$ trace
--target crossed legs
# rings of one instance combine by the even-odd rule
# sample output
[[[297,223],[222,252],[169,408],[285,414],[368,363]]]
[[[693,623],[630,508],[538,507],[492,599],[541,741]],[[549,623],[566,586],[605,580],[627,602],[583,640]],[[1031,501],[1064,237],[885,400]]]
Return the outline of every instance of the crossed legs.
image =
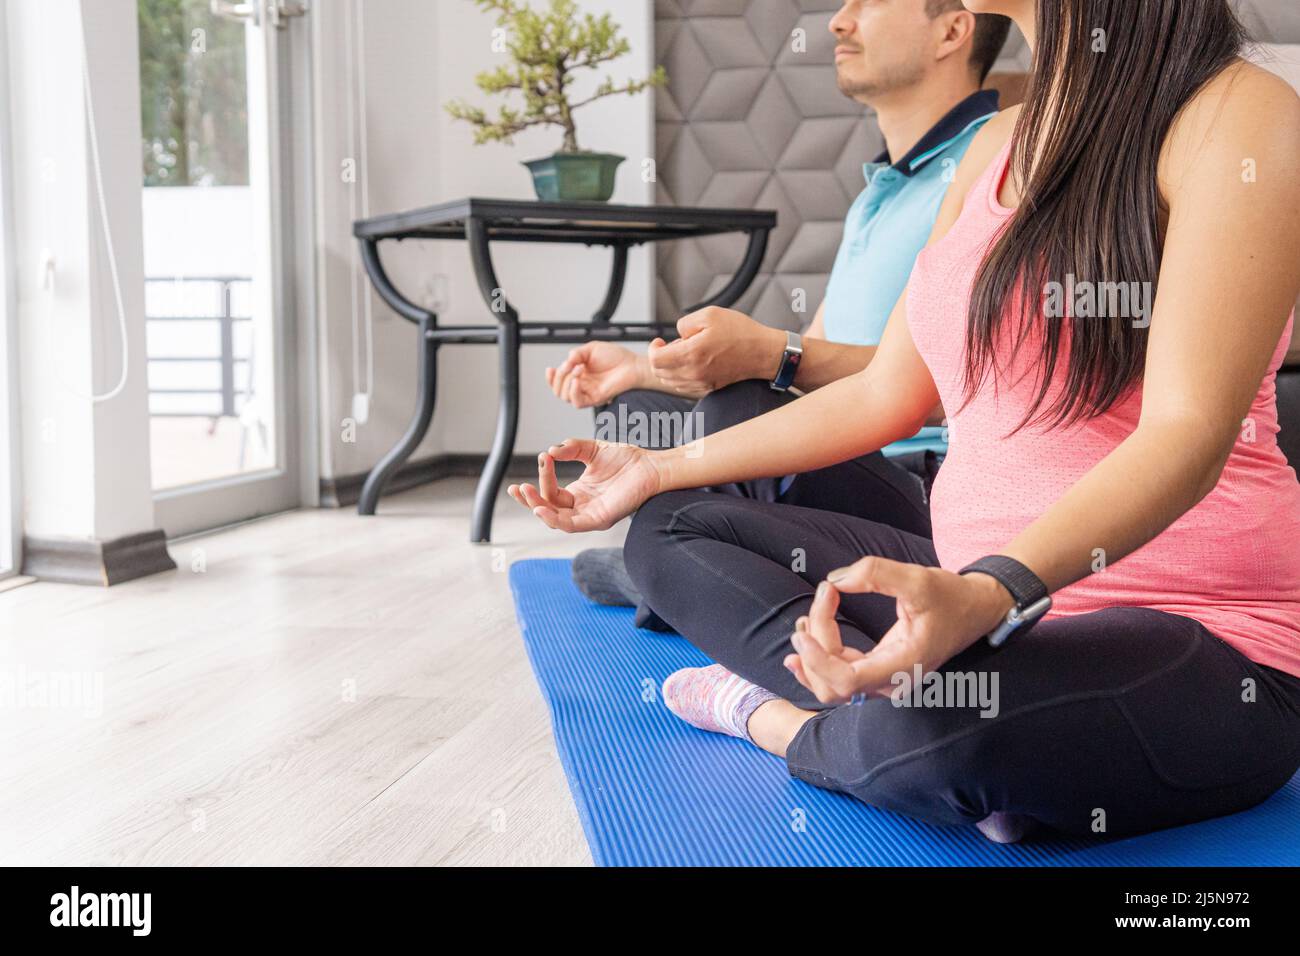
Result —
[[[1286,782],[1300,765],[1300,680],[1251,662],[1190,619],[1145,608],[1116,608],[1046,622],[999,651],[979,642],[940,669],[958,685],[992,691],[962,706],[948,698],[933,706],[902,707],[884,697],[831,708],[819,703],[783,666],[796,620],[809,612],[815,587],[829,571],[871,554],[934,566],[937,557],[928,539],[861,518],[704,492],[673,492],[648,502],[636,516],[626,546],[628,568],[636,585],[669,624],[725,668],[781,698],[756,710],[749,729],[753,740],[786,758],[791,774],[810,783],[852,794],[866,802],[941,824],[975,823],[995,814],[1020,814],[1068,833],[1132,834],[1230,813],[1259,803]],[[894,601],[881,595],[844,595],[838,615],[843,642],[865,651],[894,623]]]

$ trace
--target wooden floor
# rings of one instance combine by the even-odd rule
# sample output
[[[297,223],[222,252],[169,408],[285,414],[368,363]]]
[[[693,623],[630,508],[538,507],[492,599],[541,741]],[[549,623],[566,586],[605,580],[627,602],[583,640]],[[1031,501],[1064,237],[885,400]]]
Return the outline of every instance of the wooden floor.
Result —
[[[105,590],[39,583],[0,594],[0,864],[503,864],[587,865],[590,860],[514,618],[505,569],[521,557],[570,555],[587,546],[618,543],[623,530],[575,539],[550,531],[506,498],[500,503],[493,547],[468,544],[469,481],[449,480],[385,500],[378,518],[362,519],[350,511],[299,511],[171,546],[180,570]]]

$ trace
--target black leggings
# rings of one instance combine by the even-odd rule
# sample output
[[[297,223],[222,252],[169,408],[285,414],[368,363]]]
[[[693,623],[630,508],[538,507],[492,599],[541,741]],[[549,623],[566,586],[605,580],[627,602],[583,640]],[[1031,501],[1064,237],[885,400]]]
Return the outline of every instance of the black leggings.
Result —
[[[1121,607],[1045,622],[995,652],[982,640],[940,669],[950,687],[970,690],[966,704],[950,694],[934,706],[901,707],[882,697],[836,707],[824,707],[782,667],[797,617],[808,613],[815,587],[830,571],[870,554],[934,567],[938,562],[930,539],[879,522],[812,509],[697,491],[667,493],[645,504],[635,517],[625,547],[628,569],[649,604],[693,644],[734,672],[817,714],[804,725],[787,750],[791,774],[817,786],[845,792],[874,805],[942,824],[973,823],[996,811],[1023,814],[1065,833],[1127,835],[1223,815],[1256,805],[1282,786],[1300,766],[1300,679],[1252,662],[1190,619],[1150,609]],[[844,643],[866,651],[895,621],[894,600],[877,595],[845,595],[839,614]],[[973,687],[995,692],[980,700]]]
[[[787,480],[778,478],[756,479],[717,487],[709,490],[756,500],[798,505],[886,522],[907,531],[928,537],[931,531],[927,492],[938,466],[933,452],[890,458],[876,452]],[[747,380],[719,389],[697,402],[651,390],[635,390],[624,393],[597,411],[597,421],[606,414],[632,421],[635,416],[696,416],[692,439],[712,434],[767,413],[794,400],[794,396],[773,390],[766,381]],[[665,449],[683,441],[670,427],[647,430],[648,441],[639,442],[646,447]]]

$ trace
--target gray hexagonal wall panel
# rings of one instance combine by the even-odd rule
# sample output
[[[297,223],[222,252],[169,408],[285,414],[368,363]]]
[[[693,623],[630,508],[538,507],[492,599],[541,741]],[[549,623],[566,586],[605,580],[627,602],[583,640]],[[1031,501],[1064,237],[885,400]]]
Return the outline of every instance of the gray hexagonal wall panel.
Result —
[[[863,186],[861,167],[884,148],[873,115],[837,91],[832,54],[834,42],[826,27],[839,0],[656,0],[656,48],[670,76],[669,87],[656,95],[659,202],[680,204],[772,208],[780,215],[759,278],[738,305],[765,323],[786,329],[807,325],[821,300],[849,205]],[[661,247],[658,253],[657,318],[670,321],[723,285],[743,256],[743,237],[722,237]],[[1001,68],[1020,72],[1027,64],[1027,51],[1022,42],[1009,44]],[[802,314],[794,310],[796,299],[807,303]]]
[[[884,148],[872,114],[838,93],[832,60],[833,40],[825,27],[839,0],[655,0],[657,58],[669,70],[669,87],[656,94],[658,202],[682,204],[774,208],[780,217],[759,277],[738,306],[777,328],[806,326],[822,297],[847,208],[862,186],[861,166]],[[659,321],[673,321],[688,307],[722,286],[742,257],[744,240],[739,236],[662,245],[658,251],[656,310]],[[1232,0],[1256,40],[1275,43],[1300,43],[1300,0]],[[1029,50],[1015,31],[995,70],[1020,73],[1029,67]],[[802,289],[808,310],[798,315],[791,305]],[[807,48],[797,52],[791,40],[802,29]]]
[[[861,164],[879,152],[883,144],[874,123],[864,110],[837,92],[826,26],[838,0],[657,0],[655,44],[670,77],[669,88],[656,94],[659,202],[777,209],[780,218],[759,277],[739,305],[764,323],[795,329],[807,323],[821,298],[846,210],[861,185]],[[658,319],[670,321],[720,287],[738,264],[745,248],[743,237],[720,237],[661,246],[658,255]],[[808,311],[798,315],[792,305],[796,290],[804,289]],[[806,53],[792,49],[797,28],[806,32]]]

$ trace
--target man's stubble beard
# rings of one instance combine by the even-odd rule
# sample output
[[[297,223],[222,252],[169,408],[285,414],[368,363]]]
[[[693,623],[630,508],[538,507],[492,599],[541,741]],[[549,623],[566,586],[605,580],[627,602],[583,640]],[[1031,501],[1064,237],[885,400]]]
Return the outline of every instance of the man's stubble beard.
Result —
[[[910,70],[898,68],[872,80],[858,80],[847,76],[837,68],[837,87],[844,96],[860,102],[869,101],[873,99],[919,83],[923,76],[923,70],[918,67]]]

